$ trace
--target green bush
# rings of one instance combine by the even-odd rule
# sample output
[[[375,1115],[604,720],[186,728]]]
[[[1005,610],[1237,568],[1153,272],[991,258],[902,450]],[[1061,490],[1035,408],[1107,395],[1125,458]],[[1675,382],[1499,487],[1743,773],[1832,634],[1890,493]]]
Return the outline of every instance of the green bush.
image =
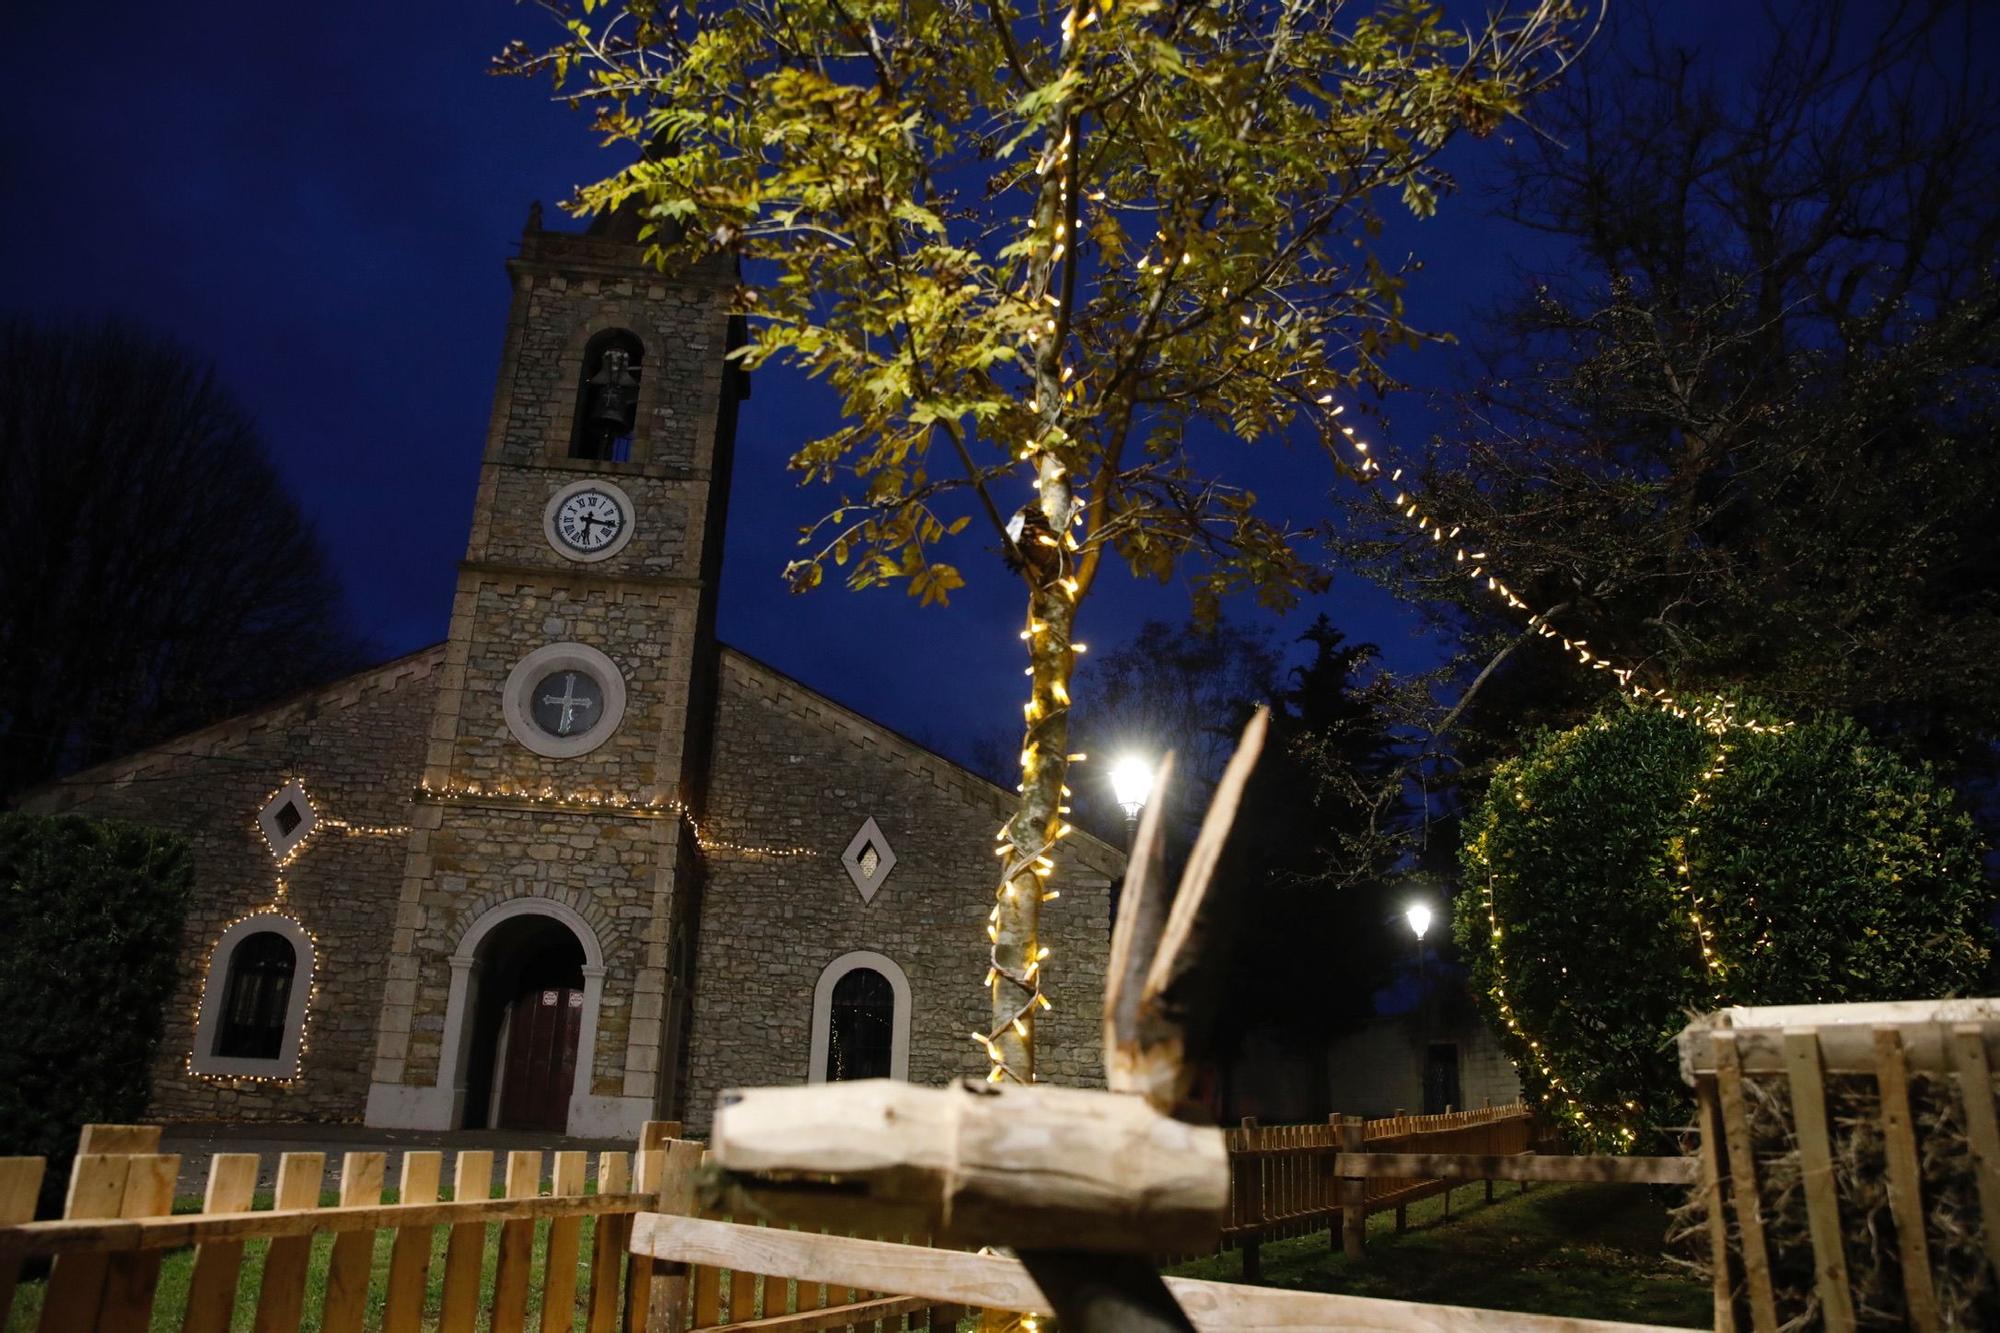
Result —
[[[185,838],[145,826],[80,818],[0,814],[0,1155],[42,1155],[51,1159],[47,1187],[59,1197],[80,1125],[91,1122],[130,1122],[142,1116],[147,1106],[152,1060],[161,1035],[164,1005],[175,987],[180,940],[192,882],[192,858]]]
[[[1942,782],[1875,745],[1851,722],[1833,719],[1772,731],[1733,726],[1721,733],[1661,710],[1628,709],[1566,732],[1539,737],[1523,757],[1499,766],[1485,800],[1468,816],[1454,931],[1474,986],[1520,1068],[1524,1084],[1583,1145],[1627,1150],[1658,1129],[1689,1123],[1689,1097],[1679,1078],[1673,1039],[1691,1014],[1730,1005],[1934,998],[1975,986],[1987,960],[1985,915],[1991,903],[1973,827]]]

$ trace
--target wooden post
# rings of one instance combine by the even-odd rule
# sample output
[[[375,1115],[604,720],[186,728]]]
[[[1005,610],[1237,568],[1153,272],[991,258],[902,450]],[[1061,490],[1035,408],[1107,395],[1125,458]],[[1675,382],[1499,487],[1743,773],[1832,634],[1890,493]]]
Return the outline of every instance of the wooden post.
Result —
[[[1787,1029],[1783,1041],[1808,1220],[1815,1259],[1816,1286],[1827,1333],[1851,1333],[1856,1324],[1840,1222],[1829,1134],[1821,1056],[1816,1033],[1809,1029]]]
[[[104,1333],[145,1333],[149,1326],[162,1255],[156,1252],[112,1253],[106,1272],[102,1301],[94,1327]],[[180,1159],[177,1155],[144,1154],[130,1157],[122,1203],[117,1215],[123,1219],[165,1216],[170,1213]]]
[[[1238,1161],[1237,1182],[1243,1204],[1241,1220],[1252,1228],[1238,1239],[1244,1281],[1255,1282],[1261,1279],[1261,1260],[1259,1240],[1265,1220],[1265,1160],[1256,1153],[1262,1146],[1256,1118],[1247,1116],[1241,1120],[1241,1131],[1246,1155]]]
[[[1921,1172],[1909,1100],[1908,1070],[1898,1029],[1886,1026],[1875,1028],[1874,1039],[1890,1202],[1895,1225],[1909,1326],[1923,1333],[1941,1327],[1924,1226],[1925,1216],[1921,1195]]]
[[[2000,1273],[2000,1117],[1996,1117],[1992,1072],[1979,1025],[1973,1024],[1955,1025],[1950,1040],[1980,1200],[1983,1238],[1990,1262]]]
[[[1741,1241],[1744,1272],[1754,1333],[1776,1333],[1777,1322],[1774,1293],[1764,1232],[1759,1185],[1744,1095],[1735,1032],[1723,1030],[1713,1035],[1717,1061],[1717,1086],[1730,1168],[1731,1199]]]
[[[1349,1260],[1359,1260],[1364,1254],[1366,1217],[1365,1208],[1365,1180],[1355,1177],[1342,1180],[1342,1230],[1343,1252]],[[1362,1119],[1357,1116],[1344,1116],[1341,1123],[1341,1152],[1358,1153],[1364,1151],[1364,1128]]]
[[[653,1260],[644,1323],[645,1333],[681,1333],[687,1326],[685,1318],[689,1268],[685,1263]],[[697,1143],[676,1140],[668,1142],[662,1151],[656,1212],[687,1217],[695,1212],[695,1177],[702,1161],[702,1147]]]
[[[1729,1179],[1717,1081],[1712,1075],[1698,1075],[1695,1084],[1702,1179],[1711,1254],[1712,1286],[1712,1318],[1716,1333],[1735,1333],[1736,1325],[1733,1290],[1732,1263],[1725,1212],[1724,1183]]]
[[[586,1325],[587,1333],[616,1333],[621,1306],[620,1278],[624,1268],[631,1227],[630,1215],[599,1215],[594,1232],[591,1280]],[[601,1152],[598,1159],[597,1185],[600,1196],[626,1193],[630,1186],[628,1154],[622,1152]]]
[[[1341,1127],[1345,1118],[1339,1113],[1329,1114],[1327,1135],[1330,1147],[1323,1159],[1323,1178],[1322,1205],[1329,1210],[1329,1226],[1328,1237],[1330,1250],[1339,1250],[1341,1246],[1341,1229],[1338,1222],[1338,1211],[1341,1199],[1342,1182],[1337,1169],[1337,1155],[1341,1148]]]

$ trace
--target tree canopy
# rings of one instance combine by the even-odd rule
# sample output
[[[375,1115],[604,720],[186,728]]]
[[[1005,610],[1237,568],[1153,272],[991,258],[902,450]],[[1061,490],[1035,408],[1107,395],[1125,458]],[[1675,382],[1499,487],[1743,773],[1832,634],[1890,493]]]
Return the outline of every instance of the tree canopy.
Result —
[[[722,251],[745,261],[737,305],[750,319],[745,365],[782,358],[827,379],[843,402],[839,425],[796,450],[794,468],[841,491],[789,573],[805,589],[841,567],[855,588],[900,582],[925,601],[943,601],[965,576],[940,554],[946,540],[980,517],[1023,582],[1032,689],[1021,751],[1022,801],[1005,831],[993,919],[991,1077],[1032,1080],[1032,1020],[1045,1003],[1037,928],[1050,847],[1062,835],[1075,612],[1109,553],[1141,576],[1168,578],[1186,558],[1200,607],[1239,587],[1281,606],[1324,575],[1230,477],[1226,447],[1197,449],[1198,431],[1241,442],[1303,432],[1355,476],[1372,468],[1338,421],[1344,390],[1382,380],[1385,351],[1421,337],[1404,317],[1405,264],[1376,253],[1382,198],[1427,215],[1447,184],[1436,155],[1457,131],[1490,132],[1564,62],[1572,7],[1563,0],[1537,0],[1464,30],[1414,0],[1387,0],[1371,10],[1279,0],[1082,0],[1059,6],[872,0],[739,0],[726,4],[550,4],[565,33],[552,49],[509,48],[503,70],[553,75],[560,95],[591,107],[606,138],[646,144],[640,160],[580,193],[583,209],[640,207],[662,264]]]
[[[1653,690],[1751,689],[1790,716],[1837,710],[1960,772],[1989,767],[2000,722],[1986,667],[2000,650],[1999,530],[1988,520],[2000,490],[1993,369],[2000,354],[2000,133],[1991,73],[1967,57],[1986,18],[1958,0],[1924,0],[1872,10],[1809,5],[1767,8],[1747,23],[1750,40],[1688,45],[1666,40],[1639,9],[1536,109],[1543,135],[1520,138],[1499,209],[1546,247],[1484,326],[1474,381],[1455,403],[1459,429],[1405,480],[1432,526],[1416,533],[1393,510],[1351,554],[1366,567],[1388,555],[1390,580],[1453,626],[1490,674],[1472,711],[1470,757],[1504,752],[1536,725],[1576,721],[1616,691],[1611,673],[1581,671],[1561,640],[1582,641]],[[1437,529],[1461,532],[1551,634],[1436,552]]]
[[[0,527],[0,774],[0,802],[67,769],[105,759],[293,689],[326,680],[354,662],[355,648],[343,627],[340,595],[309,524],[274,469],[253,424],[207,366],[171,342],[122,327],[45,326],[17,317],[0,326]]]

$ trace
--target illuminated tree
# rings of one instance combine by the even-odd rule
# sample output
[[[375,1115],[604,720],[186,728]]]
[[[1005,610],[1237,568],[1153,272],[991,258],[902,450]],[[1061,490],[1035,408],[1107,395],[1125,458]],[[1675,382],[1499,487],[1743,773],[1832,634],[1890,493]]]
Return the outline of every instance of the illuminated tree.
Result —
[[[1019,805],[998,843],[1003,868],[992,920],[992,1076],[1033,1080],[1032,1021],[1044,1004],[1038,924],[1050,848],[1063,833],[1076,615],[1109,552],[1138,575],[1166,579],[1187,559],[1200,611],[1237,588],[1281,607],[1321,579],[1293,532],[1258,515],[1253,495],[1229,481],[1230,446],[1293,432],[1313,439],[1352,477],[1374,471],[1364,452],[1344,446],[1340,393],[1384,381],[1383,353],[1424,337],[1403,318],[1407,265],[1376,254],[1384,192],[1424,217],[1447,186],[1436,156],[1456,131],[1491,132],[1567,59],[1568,0],[1533,0],[1473,31],[1454,30],[1427,4],[1387,0],[1372,12],[1300,0],[1087,0],[1022,8],[960,0],[738,0],[713,4],[547,2],[567,32],[553,49],[509,48],[502,70],[553,75],[561,97],[593,108],[606,139],[646,142],[641,161],[579,192],[581,209],[642,208],[657,262],[674,264],[719,251],[745,261],[737,305],[751,323],[745,366],[783,358],[827,380],[843,399],[839,426],[796,450],[794,469],[844,489],[788,571],[796,589],[816,587],[834,565],[856,589],[902,581],[924,603],[942,602],[964,579],[940,548],[978,516],[1022,580],[1030,676]]]

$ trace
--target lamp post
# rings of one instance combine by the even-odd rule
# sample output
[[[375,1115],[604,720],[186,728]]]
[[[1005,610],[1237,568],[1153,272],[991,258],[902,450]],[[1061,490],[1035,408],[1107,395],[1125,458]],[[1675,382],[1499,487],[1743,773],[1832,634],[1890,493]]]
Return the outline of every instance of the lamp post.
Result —
[[[1419,988],[1418,1001],[1420,1024],[1427,1030],[1427,997],[1424,938],[1432,921],[1432,913],[1428,906],[1422,903],[1416,903],[1409,906],[1404,915],[1416,938]]]
[[[1137,823],[1141,812],[1147,803],[1155,780],[1155,775],[1149,762],[1137,755],[1126,755],[1115,763],[1109,776],[1116,801],[1126,814],[1128,853],[1135,841]]]

